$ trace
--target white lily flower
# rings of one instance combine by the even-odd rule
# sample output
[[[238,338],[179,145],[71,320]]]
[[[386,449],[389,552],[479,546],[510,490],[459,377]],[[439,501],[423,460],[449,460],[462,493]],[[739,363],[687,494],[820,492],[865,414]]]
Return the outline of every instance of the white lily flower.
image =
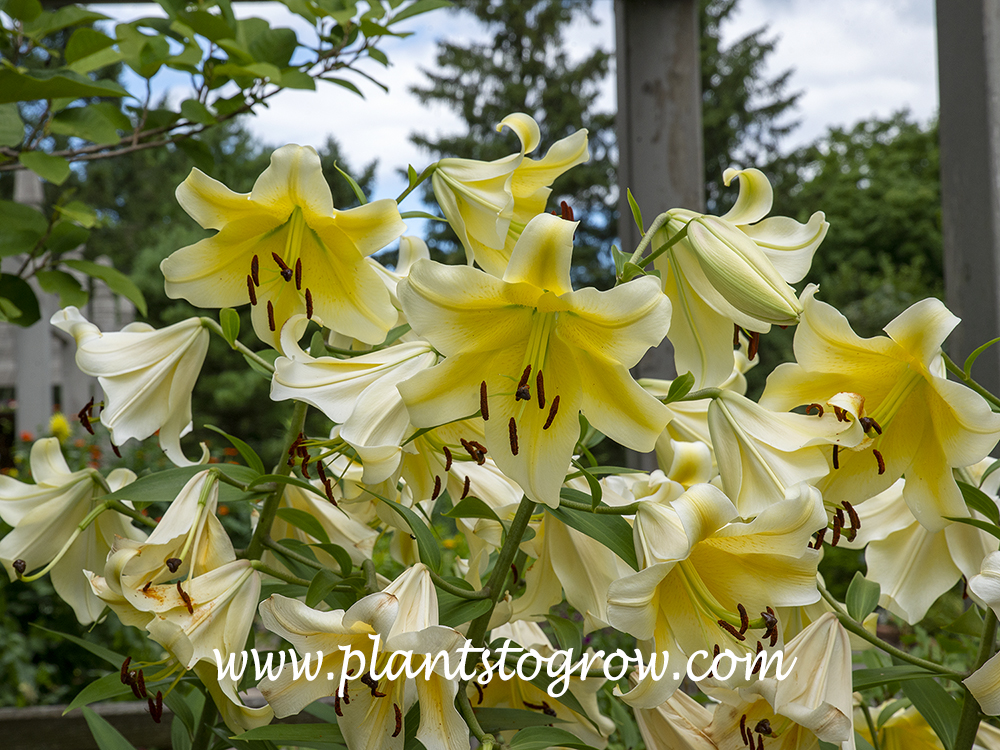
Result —
[[[100,416],[101,423],[109,428],[114,444],[120,445],[132,438],[142,440],[159,431],[159,446],[174,464],[185,467],[194,463],[186,458],[180,446],[180,437],[192,429],[191,394],[207,352],[210,334],[197,317],[157,330],[144,323],[131,323],[117,333],[102,333],[98,327],[88,322],[75,307],[68,307],[54,314],[50,322],[74,337],[78,346],[76,362],[81,371],[97,378],[107,397],[107,403]],[[208,460],[208,450],[203,444],[202,464]]]

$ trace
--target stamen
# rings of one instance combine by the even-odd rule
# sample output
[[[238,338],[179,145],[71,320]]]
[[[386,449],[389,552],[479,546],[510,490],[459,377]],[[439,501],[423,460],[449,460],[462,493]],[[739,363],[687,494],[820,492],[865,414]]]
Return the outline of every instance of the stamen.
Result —
[[[845,525],[846,520],[842,508],[837,508],[834,515],[837,519],[837,523],[842,529]]]
[[[133,670],[128,673],[128,684],[137,699],[141,699],[145,696],[140,693],[137,680],[137,672]]]
[[[518,455],[518,440],[516,424],[514,417],[511,417],[508,424],[509,437],[511,453],[515,456]]]
[[[515,563],[511,563],[511,569],[513,578],[512,582],[515,586],[518,583],[519,579],[518,571]]]
[[[745,746],[748,745],[748,742],[746,734],[746,714],[743,714],[740,719],[740,729],[741,737]]]
[[[481,382],[480,391],[480,396],[481,414],[484,421],[488,421],[489,417],[488,398],[486,382],[485,380]]]
[[[167,566],[171,573],[176,573],[178,569],[182,563],[182,560],[178,558],[170,558],[164,561],[166,566]]]
[[[251,264],[251,277],[254,286],[259,286],[259,257],[255,254],[252,259]]]
[[[719,656],[721,652],[720,648],[718,644],[715,644],[713,650],[713,657],[715,657]]]
[[[472,682],[477,691],[478,695],[477,705],[482,705],[484,698],[484,693],[482,687],[478,684],[478,680]]]
[[[378,692],[378,682],[374,680],[370,672],[367,672],[359,678],[361,682],[368,686],[371,692],[371,696],[379,698],[382,697],[386,697],[386,694]]]
[[[466,475],[464,482],[463,492],[462,493],[460,499],[463,499],[468,496],[470,491],[471,485],[471,481],[470,476]]]
[[[146,594],[151,586],[152,584],[152,579],[145,584],[141,590],[144,594]]]
[[[734,328],[733,347],[736,348],[740,346],[740,336],[741,328],[736,324],[734,324]]]
[[[818,403],[812,403],[807,407],[805,411],[808,416],[815,410],[820,418],[824,415],[824,409],[822,405]]]
[[[832,457],[833,455],[833,469],[839,469],[839,445],[835,444],[834,443]]]
[[[810,547],[817,550],[822,546],[827,529],[825,528],[820,529],[814,541]]]
[[[116,446],[112,441],[111,446],[114,453],[118,458],[122,458],[122,456],[119,450],[118,446]]]
[[[752,361],[757,356],[760,339],[760,333],[754,331],[750,333],[750,339],[748,349],[748,358]]]
[[[319,460],[316,467],[318,475],[321,481],[325,484],[328,480],[325,470],[325,468],[322,460]]]
[[[24,575],[26,568],[26,562],[22,559],[17,559],[13,561],[12,566],[19,577]]]
[[[163,708],[163,700],[162,691],[157,691],[155,705],[151,698],[148,699],[149,701],[150,714],[155,723],[161,723]]]
[[[400,707],[394,702],[393,705],[395,716],[395,728],[393,734],[391,735],[393,738],[397,737],[400,733],[402,729],[402,713]]]
[[[273,332],[276,331],[276,327],[275,323],[273,305],[270,299],[267,303],[267,309],[269,330]]]
[[[836,547],[840,540],[842,528],[842,524],[838,518],[835,515],[832,522],[832,528],[833,534],[830,545]]]
[[[766,735],[770,736],[773,732],[773,731],[768,719],[764,718],[758,722],[753,731],[757,733],[762,735]]]
[[[560,395],[556,395],[552,402],[548,416],[543,426],[543,430],[547,430],[552,424],[557,412],[560,399]]]
[[[525,367],[518,384],[515,395],[515,401],[526,400],[531,400],[530,391],[527,385],[531,370],[531,366],[530,364]]]
[[[310,288],[306,288],[305,293],[306,313],[307,319],[312,319],[313,313],[313,301]]]
[[[477,441],[473,440],[474,441],[469,441],[471,446],[474,448],[477,454],[475,458],[477,465],[484,465],[487,452],[487,448]]]
[[[142,669],[139,669],[137,673],[137,682],[138,688],[140,695],[136,697],[142,698],[147,698],[147,693],[144,680],[144,674]]]
[[[436,475],[435,478],[433,491],[430,499],[433,501],[438,497],[441,491],[441,477]]]
[[[741,603],[737,603],[737,608],[740,615],[741,621],[740,633],[743,634],[746,632],[749,626],[749,621],[748,614],[745,608]]]
[[[716,621],[718,625],[740,641],[745,641],[745,636],[731,624],[724,620],[720,619]]]
[[[771,606],[766,606],[766,613],[760,613],[768,623],[768,628],[770,632],[770,646],[773,647],[776,645],[778,637],[778,621],[775,613]],[[765,631],[765,636],[768,634]]]
[[[123,662],[121,668],[120,677],[121,683],[127,685],[128,683],[128,667],[131,661],[131,656],[127,656]]]
[[[300,258],[296,260],[295,269],[295,282],[297,290],[301,290],[302,286],[302,263]]]
[[[345,704],[349,705],[350,701],[349,692],[349,682],[345,680],[343,687],[343,700]],[[351,675],[355,671],[352,669],[348,674]]]
[[[564,220],[573,221],[574,219],[574,213],[570,205],[565,201],[561,201],[561,216]]]
[[[852,504],[845,500],[842,503],[843,508],[847,511],[848,516],[850,520],[851,526],[855,531],[861,528],[861,523],[858,515]]]
[[[860,417],[859,422],[866,433],[873,428],[879,436],[882,434],[882,428],[872,417]]]
[[[443,452],[446,460],[445,465],[445,472],[449,471],[451,467],[453,462],[453,457],[450,449],[446,446],[443,447]]]
[[[763,750],[763,737],[762,735],[758,735],[758,741],[757,750]]]
[[[283,279],[286,281],[290,280],[292,275],[292,271],[283,260],[276,252],[272,252],[272,257],[278,266]]]
[[[78,419],[89,434],[94,435],[95,433],[91,425],[90,418],[91,413],[94,406],[94,399],[92,396],[91,398],[78,414]]]
[[[253,282],[252,278],[248,274],[247,279],[247,286],[249,298],[251,305],[257,305],[257,299]]]
[[[176,584],[176,588],[183,601],[185,606],[189,613],[193,615],[193,607],[190,596],[182,589],[180,580]]]
[[[301,470],[303,475],[305,479],[311,480],[311,477],[308,472],[307,468],[310,458],[309,454],[305,453],[302,457],[301,466]]]
[[[836,417],[839,422],[843,422],[848,421],[846,414],[844,409],[840,408],[841,407],[833,406]]]
[[[343,717],[343,714],[340,701],[342,700],[339,695],[335,693],[334,696],[334,706],[335,712],[338,717]]]
[[[468,441],[463,438],[460,438],[460,442],[463,447],[469,454],[472,459],[478,463],[479,463],[480,459],[480,452],[472,443]]]
[[[885,473],[885,465],[883,457],[881,453],[876,449],[871,450],[877,461],[878,465],[878,474],[881,475]]]
[[[542,371],[539,369],[536,376],[536,390],[539,408],[543,409],[545,405],[544,383]]]
[[[757,674],[760,670],[762,666],[762,661],[755,661],[754,667],[751,672],[753,674]],[[756,651],[754,655],[755,657],[763,651],[763,647],[761,641],[757,640],[757,646]]]

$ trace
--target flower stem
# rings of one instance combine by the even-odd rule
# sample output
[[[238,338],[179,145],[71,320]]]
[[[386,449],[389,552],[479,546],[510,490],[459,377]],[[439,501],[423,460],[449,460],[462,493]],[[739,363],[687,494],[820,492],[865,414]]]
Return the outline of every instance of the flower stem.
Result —
[[[402,202],[414,189],[430,176],[436,169],[439,163],[435,162],[424,169],[410,185],[397,197],[396,202],[398,204]]]
[[[468,590],[452,584],[447,581],[432,569],[428,568],[428,571],[435,585],[442,590],[448,593],[458,597],[470,600],[475,600],[489,598],[491,594],[488,588],[477,590]]]
[[[491,606],[489,610],[472,621],[467,632],[467,638],[475,647],[481,647],[484,643],[490,620],[499,600],[503,596],[504,585],[535,506],[534,502],[524,495],[512,521],[485,589],[490,592]]]
[[[981,718],[981,710],[979,704],[969,690],[965,688],[961,715],[952,750],[971,750],[976,738]],[[982,631],[979,651],[972,672],[977,671],[992,657],[998,624],[997,617],[992,608],[987,608]]]
[[[284,485],[279,484],[273,492],[265,499],[258,523],[246,552],[248,559],[260,560],[264,548],[263,539],[268,536],[284,491]],[[283,448],[273,473],[283,477],[291,474],[291,468],[285,459],[292,445],[302,431],[305,421],[308,405],[303,402],[296,401],[285,439],[283,443]]]
[[[157,525],[156,521],[136,510],[127,506],[122,502],[115,500],[106,501],[110,509],[114,510],[119,513],[127,516],[137,521],[150,528],[155,528]]]
[[[821,595],[832,607],[836,616],[845,629],[879,648],[888,654],[901,660],[936,673],[943,677],[956,681],[960,681],[966,676],[949,670],[933,662],[916,657],[895,647],[871,633],[847,614],[840,605],[824,588],[820,586],[819,591]]]
[[[494,737],[483,730],[475,714],[470,702],[464,683],[460,684],[457,699],[457,705],[463,718],[466,722],[472,734],[480,742],[480,747],[484,750],[492,750],[496,745],[496,741]]]
[[[290,584],[302,586],[308,588],[310,581],[298,577],[286,572],[279,571],[270,567],[258,560],[252,560],[251,565],[255,570],[283,581]]]
[[[243,344],[237,340],[232,343],[232,348],[238,351],[269,372],[273,373],[275,369],[273,365]],[[225,339],[222,327],[218,322],[211,318],[201,316],[200,320],[203,326]]]
[[[371,559],[367,559],[362,562],[362,570],[365,576],[365,590],[366,594],[374,594],[381,590],[378,584],[374,563]]]
[[[861,702],[861,709],[870,733],[872,739],[871,744],[874,750],[880,750],[880,744],[876,728],[871,716],[867,703]]]
[[[646,264],[640,262],[643,253],[651,241],[654,234],[669,220],[670,216],[669,211],[659,215],[654,219],[649,228],[644,234],[628,262],[641,266]]]
[[[568,500],[561,497],[560,502],[560,506],[574,510],[591,513],[610,515],[634,515],[640,506],[640,502],[635,502],[627,505],[619,506],[600,506],[593,508],[588,504]]]
[[[263,546],[270,549],[279,555],[317,570],[326,570],[327,568],[318,562],[292,550],[285,546],[273,540],[270,536],[266,536],[262,541]]]
[[[993,406],[1000,407],[1000,399],[991,393],[966,374],[963,369],[948,357],[948,355],[942,352],[943,360],[948,370],[966,385],[984,398]]]

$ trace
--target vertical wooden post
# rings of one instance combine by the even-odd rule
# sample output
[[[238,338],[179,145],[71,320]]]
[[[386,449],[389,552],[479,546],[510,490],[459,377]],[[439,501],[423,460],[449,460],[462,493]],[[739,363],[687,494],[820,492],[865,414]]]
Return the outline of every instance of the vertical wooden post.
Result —
[[[624,252],[635,248],[641,235],[632,218],[625,188],[630,188],[647,222],[663,211],[677,207],[704,210],[704,163],[701,118],[700,53],[697,0],[615,0],[617,81],[618,98],[617,127],[619,158],[619,234]],[[658,348],[651,350],[633,370],[634,377],[670,378],[675,375],[672,348],[666,340]],[[655,454],[630,454],[630,464],[647,471],[657,468]]]
[[[963,322],[950,337],[947,348],[951,357],[960,364],[976,347],[1000,335],[1000,184],[997,177],[1000,171],[1000,5],[992,0],[967,0],[958,3],[937,1],[937,24],[939,69],[942,213],[946,303]],[[985,352],[978,360],[972,375],[991,392],[1000,392],[1000,344]]]

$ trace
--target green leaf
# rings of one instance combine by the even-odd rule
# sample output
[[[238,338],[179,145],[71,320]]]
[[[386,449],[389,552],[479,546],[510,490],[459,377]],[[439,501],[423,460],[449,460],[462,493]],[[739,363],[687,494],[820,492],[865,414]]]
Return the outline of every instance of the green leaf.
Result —
[[[310,483],[304,481],[293,476],[288,476],[273,474],[266,474],[257,477],[249,484],[250,488],[273,482],[281,484],[290,484],[315,494],[327,500],[325,493]]]
[[[260,374],[269,381],[272,379],[272,372],[270,372],[253,359],[244,354],[244,358],[248,365],[256,372]],[[269,362],[273,365],[274,361],[282,354],[272,349],[268,349],[256,352],[257,356]]]
[[[199,465],[165,470],[139,477],[136,481],[112,493],[102,496],[102,499],[118,499],[144,503],[170,501],[174,500],[186,483],[196,474],[206,469]],[[235,464],[220,464],[212,464],[211,469],[224,473],[238,482],[245,484],[253,480],[257,475],[253,469]],[[219,502],[234,502],[250,498],[254,493],[244,493],[237,488],[221,482],[219,488]],[[119,666],[124,657],[118,660]]]
[[[49,226],[48,219],[39,211],[29,206],[10,201],[0,201],[0,257],[4,257],[32,251],[45,234]]]
[[[438,590],[439,621],[442,626],[455,627],[471,621],[490,610],[491,602],[486,599],[469,600]]]
[[[846,603],[849,615],[856,621],[860,623],[870,614],[874,611],[878,603],[880,595],[880,585],[876,582],[868,580],[858,571],[854,576],[847,590]]]
[[[119,672],[111,672],[89,684],[80,691],[63,711],[63,715],[76,708],[107,700],[125,695],[133,695],[131,687],[121,682],[121,676]]]
[[[224,338],[232,348],[236,348],[235,344],[240,331],[240,318],[238,313],[234,309],[226,307],[220,310],[219,316]]]
[[[631,190],[627,188],[627,200],[629,205],[635,222],[641,234],[645,233],[644,225],[641,211],[631,192]]]
[[[512,750],[548,750],[553,746],[569,747],[579,750],[592,750],[592,746],[588,745],[567,730],[556,727],[528,727],[518,732],[507,746]]]
[[[983,618],[976,606],[971,606],[965,612],[949,624],[943,627],[944,629],[954,633],[970,635],[977,638],[981,637],[983,625]]]
[[[206,424],[205,427],[227,438],[233,446],[239,453],[246,463],[248,467],[258,474],[265,474],[265,469],[262,461],[252,447],[238,437],[229,434],[215,426]]]
[[[388,332],[384,341],[380,346],[384,348],[389,346],[411,330],[411,326],[408,324],[403,324],[393,328]]]
[[[11,103],[0,105],[0,146],[16,147],[20,145],[24,137],[25,131],[23,122],[20,117],[18,108],[16,104]]]
[[[1000,525],[1000,510],[992,499],[981,490],[959,480],[958,485],[962,493],[965,502],[969,508],[978,512],[985,516],[995,525]]]
[[[97,656],[116,668],[120,668],[126,657],[105,647],[79,637],[54,630],[44,627],[35,623],[31,623],[32,626],[47,633],[63,638],[83,648],[87,651]]]
[[[213,42],[218,42],[223,39],[235,39],[235,32],[223,17],[201,10],[195,10],[178,14],[178,18],[185,23],[198,34],[205,37]]]
[[[310,90],[314,91],[316,88],[313,77],[302,71],[295,68],[283,68],[281,71],[281,85],[285,88],[303,90]]]
[[[554,509],[546,507],[546,511],[565,524],[602,543],[634,569],[638,571],[639,567],[634,545],[632,528],[621,516],[610,514],[600,514],[583,512],[561,507]],[[567,489],[562,489],[563,496],[567,493]]]
[[[514,730],[537,726],[545,726],[555,723],[566,723],[565,720],[552,717],[536,711],[510,708],[480,708],[474,707],[473,711],[482,728],[488,733],[492,733],[504,730]]]
[[[691,390],[695,382],[695,379],[691,371],[677,377],[672,381],[665,399],[663,403],[670,403],[684,398]]]
[[[70,165],[66,159],[37,151],[26,151],[19,154],[18,159],[22,165],[44,179],[56,185],[61,185],[70,175]]]
[[[7,13],[10,17],[25,22],[30,22],[40,15],[43,11],[41,3],[37,0],[8,0],[3,6],[3,12]]]
[[[319,724],[278,724],[259,727],[230,738],[243,741],[258,740],[271,740],[279,742],[283,745],[294,745],[298,742],[320,742],[344,745],[344,738],[336,724],[321,723]]]
[[[963,523],[980,529],[1000,539],[1000,528],[996,525],[979,519],[971,518],[945,517],[948,520],[959,523]]]
[[[205,105],[196,99],[188,99],[180,104],[180,113],[187,119],[192,122],[203,125],[211,125],[216,123],[217,119]]]
[[[615,268],[615,273],[616,277],[622,277],[624,272],[625,265],[629,262],[631,255],[623,252],[613,245],[611,250]]]
[[[111,37],[93,28],[84,27],[74,31],[67,44],[65,52],[65,59],[67,63],[74,63],[112,46],[116,42]]]
[[[974,350],[967,358],[963,366],[963,370],[966,377],[970,377],[972,367],[979,356],[989,348],[1000,341],[1000,338],[994,338]]]
[[[390,19],[389,24],[390,26],[411,17],[437,9],[448,7],[452,7],[453,4],[447,0],[418,0],[405,8]]]
[[[897,712],[902,709],[911,705],[911,701],[906,698],[902,698],[891,702],[886,705],[879,714],[875,723],[878,730]]]
[[[424,211],[416,210],[402,212],[400,215],[402,219],[413,219],[417,218],[422,219],[426,219],[438,221],[447,221],[444,217],[438,216]]]
[[[61,219],[56,221],[44,242],[45,249],[57,256],[78,248],[89,239],[90,231],[67,219]]]
[[[645,276],[647,272],[640,266],[630,262],[626,262],[623,267],[623,270],[621,275],[621,279],[624,283],[634,278]]]
[[[367,204],[368,200],[360,186],[348,173],[341,169],[335,161],[334,167],[348,182],[361,205]]]
[[[579,659],[583,652],[582,645],[582,629],[580,623],[565,617],[549,615],[546,619],[554,633],[561,649],[572,651],[574,659]]]
[[[864,690],[892,683],[932,677],[933,673],[927,670],[910,666],[888,666],[890,667],[860,669],[852,671],[853,687],[855,691]]]
[[[89,298],[88,292],[84,290],[77,279],[65,272],[56,270],[57,271],[39,271],[34,274],[42,289],[46,292],[59,295],[61,307],[73,306],[80,308],[85,306]]]
[[[980,489],[985,482],[986,478],[990,476],[993,472],[1000,468],[1000,459],[997,459],[986,469],[981,478],[979,484]]]
[[[121,140],[115,123],[99,109],[91,106],[81,106],[63,110],[54,116],[49,126],[50,132],[57,134],[76,137],[96,143],[117,145]]]
[[[412,510],[400,504],[375,495],[382,501],[384,506],[394,511],[405,520],[417,542],[420,559],[434,571],[439,571],[441,563],[441,554],[439,546],[433,534],[421,518]]]
[[[358,89],[356,85],[347,80],[334,77],[322,77],[320,80],[326,81],[340,86],[356,94],[363,99],[365,98],[360,89]]]
[[[625,750],[632,750],[642,745],[642,740],[633,715],[623,702],[616,699],[609,700],[610,716],[616,727],[619,737],[619,742],[624,746]],[[839,745],[832,750],[840,750]]]
[[[177,147],[187,155],[196,167],[207,173],[214,171],[215,165],[215,160],[211,151],[207,145],[201,141],[193,138],[186,138],[177,142]]]
[[[175,715],[171,722],[171,746],[172,750],[191,750],[192,744],[192,737],[186,726],[179,716]]]
[[[134,746],[114,727],[90,708],[84,707],[82,710],[84,717],[97,744],[101,750],[135,750]]]
[[[603,496],[603,490],[598,479],[586,468],[573,458],[572,463],[584,477],[590,490],[590,504],[592,509],[596,509],[601,503]]]
[[[308,607],[313,608],[327,596],[342,579],[331,571],[323,569],[318,571],[311,581],[307,591],[305,602]]]
[[[84,228],[89,229],[93,228],[98,222],[98,217],[96,211],[88,205],[80,201],[72,201],[64,205],[57,205],[56,209],[60,215]]]
[[[329,544],[330,541],[326,531],[317,519],[311,514],[306,511],[296,508],[286,507],[277,509],[278,517],[313,537],[323,544]]]
[[[107,80],[94,81],[79,73],[66,69],[58,69],[54,71],[33,70],[29,75],[9,68],[0,68],[0,104],[14,102],[61,98],[102,97],[118,97],[127,96],[128,92],[118,84]]]
[[[502,523],[492,508],[479,498],[471,496],[461,500],[451,509],[442,515],[452,518],[478,518],[492,520]]]
[[[65,5],[54,12],[48,13],[43,13],[24,25],[24,34],[36,40],[40,40],[57,31],[79,24],[91,24],[96,21],[108,20],[108,16],[84,8],[77,5]]]
[[[17,314],[13,315],[9,312],[5,312],[8,321],[21,327],[27,327],[32,325],[40,319],[40,311],[37,298],[33,289],[24,279],[10,274],[0,274],[0,298],[10,301],[17,310]]]
[[[115,293],[126,298],[133,303],[141,316],[145,317],[147,313],[146,301],[140,289],[126,276],[112,267],[100,265],[89,261],[81,260],[64,260],[63,264],[102,281]]]
[[[854,733],[856,750],[874,750],[874,747],[861,735],[856,730]],[[841,747],[839,745],[830,745],[836,750]]]
[[[946,750],[953,749],[962,709],[958,701],[933,679],[920,679],[905,682],[901,685],[903,692],[912,702],[914,706],[933,728]]]
[[[349,553],[342,547],[338,545],[330,543],[323,543],[321,544],[312,544],[310,546],[320,549],[333,557],[337,562],[341,570],[341,575],[345,577],[351,574],[353,563]]]

